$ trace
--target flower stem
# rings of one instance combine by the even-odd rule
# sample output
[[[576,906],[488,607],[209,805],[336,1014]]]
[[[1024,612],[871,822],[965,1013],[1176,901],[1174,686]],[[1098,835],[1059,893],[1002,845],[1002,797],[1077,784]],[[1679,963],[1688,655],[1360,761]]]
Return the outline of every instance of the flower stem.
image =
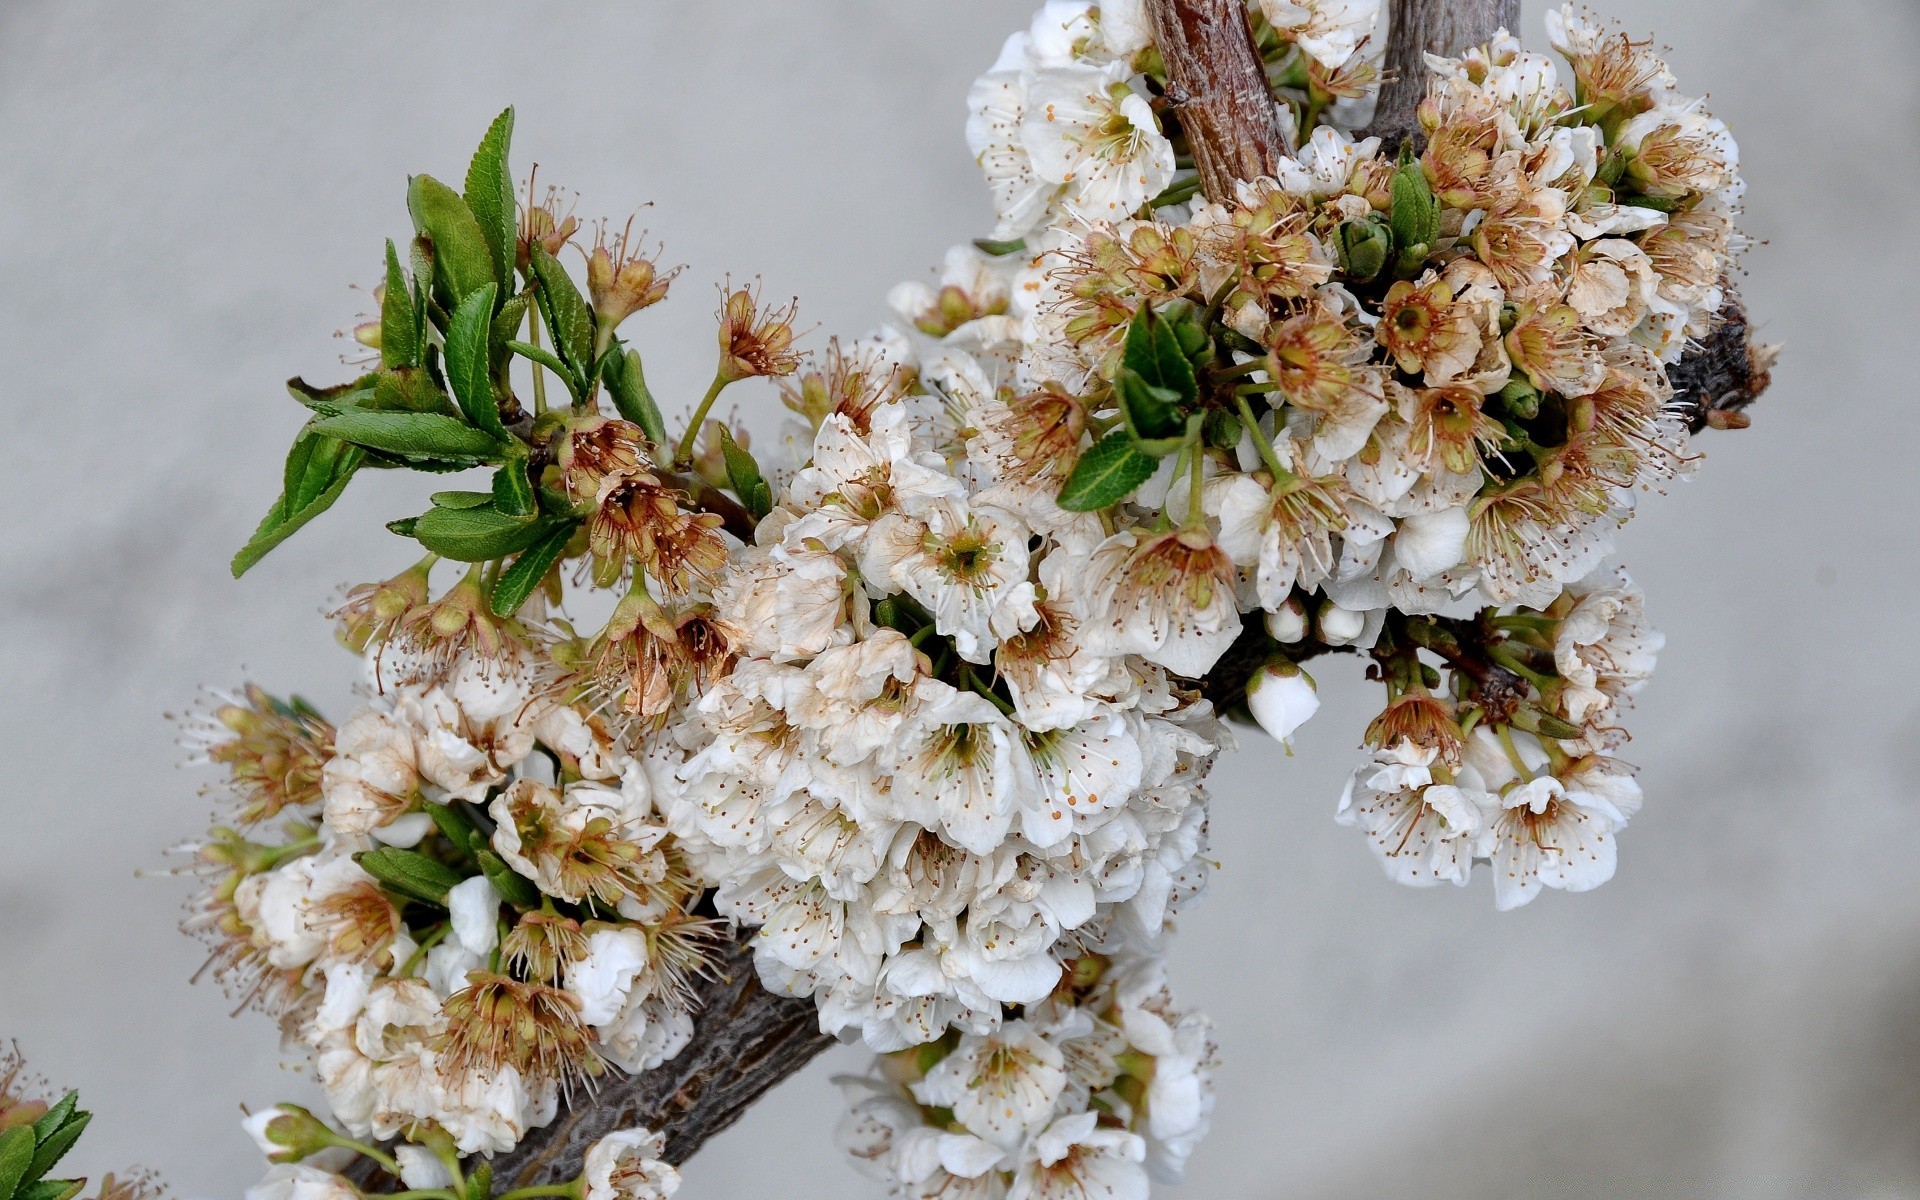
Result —
[[[1276,484],[1297,482],[1297,477],[1280,460],[1270,440],[1263,433],[1247,399],[1244,395],[1235,395],[1235,401],[1242,424],[1252,439],[1263,461],[1273,475]]]
[[[583,1178],[578,1178],[564,1183],[531,1186],[513,1190],[502,1194],[496,1200],[531,1200],[536,1197],[583,1197],[585,1191]]]
[[[537,362],[531,365],[535,417],[542,415],[547,411],[547,402],[544,378],[544,368]],[[540,326],[539,305],[530,306],[528,317],[529,344],[537,348],[540,346]]]
[[[707,392],[697,407],[677,448],[673,462],[676,469],[685,470],[691,467],[696,439],[710,409],[724,388],[734,381],[722,370],[717,372]]]

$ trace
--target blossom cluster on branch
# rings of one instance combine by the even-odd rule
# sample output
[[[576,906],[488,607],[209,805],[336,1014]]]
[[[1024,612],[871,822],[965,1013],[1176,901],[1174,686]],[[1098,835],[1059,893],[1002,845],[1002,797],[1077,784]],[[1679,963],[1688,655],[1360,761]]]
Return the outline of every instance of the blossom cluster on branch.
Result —
[[[291,387],[313,413],[287,460],[286,490],[234,566],[241,571],[330,504],[360,469],[490,470],[486,489],[437,491],[427,512],[389,526],[428,554],[401,575],[351,590],[335,613],[340,639],[364,661],[364,705],[336,729],[309,706],[252,689],[216,700],[193,736],[229,777],[230,820],[192,848],[208,883],[189,917],[222,976],[312,1060],[333,1120],[281,1105],[248,1123],[277,1168],[262,1197],[351,1195],[336,1159],[369,1157],[423,1198],[487,1200],[492,1157],[589,1095],[606,1073],[653,1068],[693,1036],[692,986],[730,930],[748,930],[764,988],[815,1001],[821,1028],[876,1051],[840,1133],[854,1159],[908,1197],[1136,1197],[1179,1174],[1211,1118],[1216,1050],[1205,1017],[1175,1005],[1160,957],[1177,918],[1207,887],[1207,772],[1238,717],[1284,740],[1319,706],[1307,659],[1334,649],[1362,656],[1387,695],[1338,812],[1400,883],[1464,883],[1487,863],[1499,908],[1611,878],[1617,834],[1641,804],[1619,720],[1660,650],[1638,590],[1607,556],[1637,501],[1695,463],[1666,369],[1711,328],[1739,242],[1735,145],[1644,46],[1561,9],[1547,23],[1566,70],[1505,34],[1433,68],[1419,136],[1389,153],[1350,132],[1372,102],[1375,2],[1258,0],[1246,13],[1291,146],[1275,175],[1204,197],[1141,4],[1051,0],[971,90],[968,132],[1000,219],[993,240],[954,248],[938,281],[894,289],[895,325],[809,356],[794,350],[793,313],[742,287],[724,292],[714,382],[673,437],[621,323],[666,297],[675,273],[604,227],[585,258],[584,292],[558,258],[581,234],[553,196],[516,198],[506,170],[511,111],[489,130],[460,190],[415,176],[407,253],[389,244],[380,315],[358,332],[379,363],[342,388]],[[575,1181],[505,1193],[644,1200],[679,1186],[658,1134],[637,1129],[602,1140]],[[776,377],[792,419],[766,463],[712,407],[733,382]],[[1252,676],[1216,707],[1207,681],[1249,659]]]

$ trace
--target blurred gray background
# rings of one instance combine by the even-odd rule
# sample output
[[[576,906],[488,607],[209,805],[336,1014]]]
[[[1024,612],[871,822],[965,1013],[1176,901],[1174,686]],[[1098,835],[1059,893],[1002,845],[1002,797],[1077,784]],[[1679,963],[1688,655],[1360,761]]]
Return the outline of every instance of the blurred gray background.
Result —
[[[0,1030],[99,1113],[80,1165],[93,1174],[135,1161],[162,1171],[182,1198],[236,1195],[261,1169],[236,1123],[241,1106],[306,1094],[267,1023],[188,983],[202,951],[174,931],[182,883],[133,877],[207,817],[162,713],[243,676],[344,709],[353,668],[317,615],[335,585],[390,574],[411,557],[379,524],[421,506],[418,481],[362,478],[341,505],[238,584],[224,567],[276,490],[281,452],[303,415],[280,391],[289,374],[345,378],[331,334],[370,308],[382,237],[405,234],[404,175],[456,176],[492,115],[517,103],[516,167],[579,191],[581,216],[643,214],[687,272],[672,302],[633,323],[657,392],[685,409],[710,372],[713,286],[727,272],[801,298],[813,345],[873,325],[890,284],[928,271],[948,244],[988,230],[987,200],[962,142],[963,93],[1032,0],[736,0],[729,3],[287,3],[0,0],[0,415],[13,458],[0,487],[0,746]],[[1633,726],[1648,799],[1609,887],[1498,916],[1486,885],[1426,893],[1394,888],[1332,811],[1373,695],[1336,668],[1321,673],[1328,704],[1291,757],[1253,739],[1216,774],[1216,891],[1188,920],[1174,956],[1180,996],[1212,1011],[1223,1053],[1217,1124],[1181,1194],[1196,1197],[1920,1197],[1920,726],[1914,369],[1903,361],[1920,337],[1913,130],[1920,121],[1920,16],[1911,0],[1609,0],[1604,10],[1672,45],[1673,67],[1738,133],[1750,186],[1747,296],[1764,335],[1788,348],[1752,431],[1708,436],[1703,476],[1648,504],[1621,547],[1671,641]],[[833,1072],[858,1068],[861,1053],[841,1050],[781,1089],[691,1165],[685,1197],[872,1195],[832,1148]]]

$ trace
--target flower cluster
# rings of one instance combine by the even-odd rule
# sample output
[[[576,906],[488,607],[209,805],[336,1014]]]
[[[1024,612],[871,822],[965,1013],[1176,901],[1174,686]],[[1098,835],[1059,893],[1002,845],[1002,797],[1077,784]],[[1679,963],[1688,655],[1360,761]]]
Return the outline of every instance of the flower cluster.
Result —
[[[839,1130],[840,1142],[863,1171],[890,1183],[891,1194],[914,1198],[1019,1196],[1048,1200],[1097,1195],[1145,1200],[1149,1178],[1177,1181],[1193,1146],[1206,1132],[1214,1102],[1210,1072],[1214,1051],[1205,1017],[1173,1007],[1159,960],[1089,954],[1071,961],[1054,993],[988,1034],[954,1032],[923,1047],[882,1055],[874,1075],[840,1079],[852,1105]]]
[[[416,567],[346,595],[338,634],[365,662],[364,705],[339,726],[254,688],[219,702],[194,743],[231,776],[232,820],[194,848],[209,882],[187,923],[212,943],[214,968],[311,1055],[334,1120],[282,1105],[248,1122],[276,1168],[263,1197],[350,1196],[326,1156],[362,1155],[430,1200],[489,1200],[462,1157],[507,1152],[606,1072],[650,1069],[689,1043],[696,986],[724,932],[746,940],[766,990],[814,999],[821,1029],[877,1052],[842,1133],[852,1155],[905,1197],[1136,1197],[1179,1174],[1211,1116],[1214,1049],[1205,1017],[1174,1007],[1160,956],[1177,917],[1207,886],[1208,769],[1242,718],[1285,740],[1320,704],[1305,660],[1334,650],[1361,656],[1388,694],[1339,808],[1397,882],[1462,884],[1485,862],[1501,909],[1610,878],[1618,833],[1641,804],[1620,719],[1661,649],[1639,593],[1607,556],[1634,503],[1696,460],[1667,369],[1714,325],[1739,241],[1734,143],[1643,46],[1561,10],[1548,18],[1563,69],[1505,34],[1433,68],[1416,135],[1394,149],[1351,134],[1372,100],[1377,0],[1256,0],[1246,11],[1289,147],[1272,175],[1205,197],[1143,3],[1051,0],[972,89],[968,137],[995,199],[998,239],[954,248],[937,280],[893,289],[894,324],[812,356],[794,349],[793,308],[724,288],[713,382],[674,437],[618,327],[665,296],[676,273],[602,232],[579,288],[558,262],[578,223],[506,185],[507,113],[476,154],[465,194],[416,176],[410,272],[390,246],[373,371],[341,389],[293,388],[315,413],[289,459],[287,491],[235,565],[242,570],[329,502],[361,465],[493,470],[487,491],[437,491],[427,512],[389,526],[429,551]],[[602,1140],[568,1189],[591,1200],[650,1200],[679,1186],[660,1136],[639,1129]],[[725,388],[747,377],[778,378],[792,418],[763,467],[740,428],[708,416]]]

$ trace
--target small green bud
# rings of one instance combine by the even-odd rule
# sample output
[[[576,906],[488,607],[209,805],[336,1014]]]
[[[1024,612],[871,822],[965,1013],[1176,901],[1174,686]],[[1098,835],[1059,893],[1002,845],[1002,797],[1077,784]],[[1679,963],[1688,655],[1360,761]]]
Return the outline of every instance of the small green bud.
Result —
[[[1542,396],[1523,376],[1515,375],[1498,395],[1508,414],[1520,420],[1531,420],[1539,414]]]
[[[247,1117],[243,1126],[269,1161],[276,1163],[295,1163],[338,1143],[337,1135],[309,1111],[296,1105],[282,1104]]]
[[[1362,220],[1341,222],[1336,231],[1336,241],[1342,272],[1355,281],[1368,281],[1379,275],[1386,265],[1392,250],[1393,234],[1387,224],[1374,216]]]
[[[1237,415],[1225,409],[1215,408],[1206,412],[1203,437],[1208,446],[1224,449],[1233,449],[1241,443],[1242,425]]]
[[[1440,207],[1419,163],[1404,155],[1391,184],[1390,226],[1396,243],[1400,249],[1397,272],[1404,275],[1416,274],[1440,235]]]

